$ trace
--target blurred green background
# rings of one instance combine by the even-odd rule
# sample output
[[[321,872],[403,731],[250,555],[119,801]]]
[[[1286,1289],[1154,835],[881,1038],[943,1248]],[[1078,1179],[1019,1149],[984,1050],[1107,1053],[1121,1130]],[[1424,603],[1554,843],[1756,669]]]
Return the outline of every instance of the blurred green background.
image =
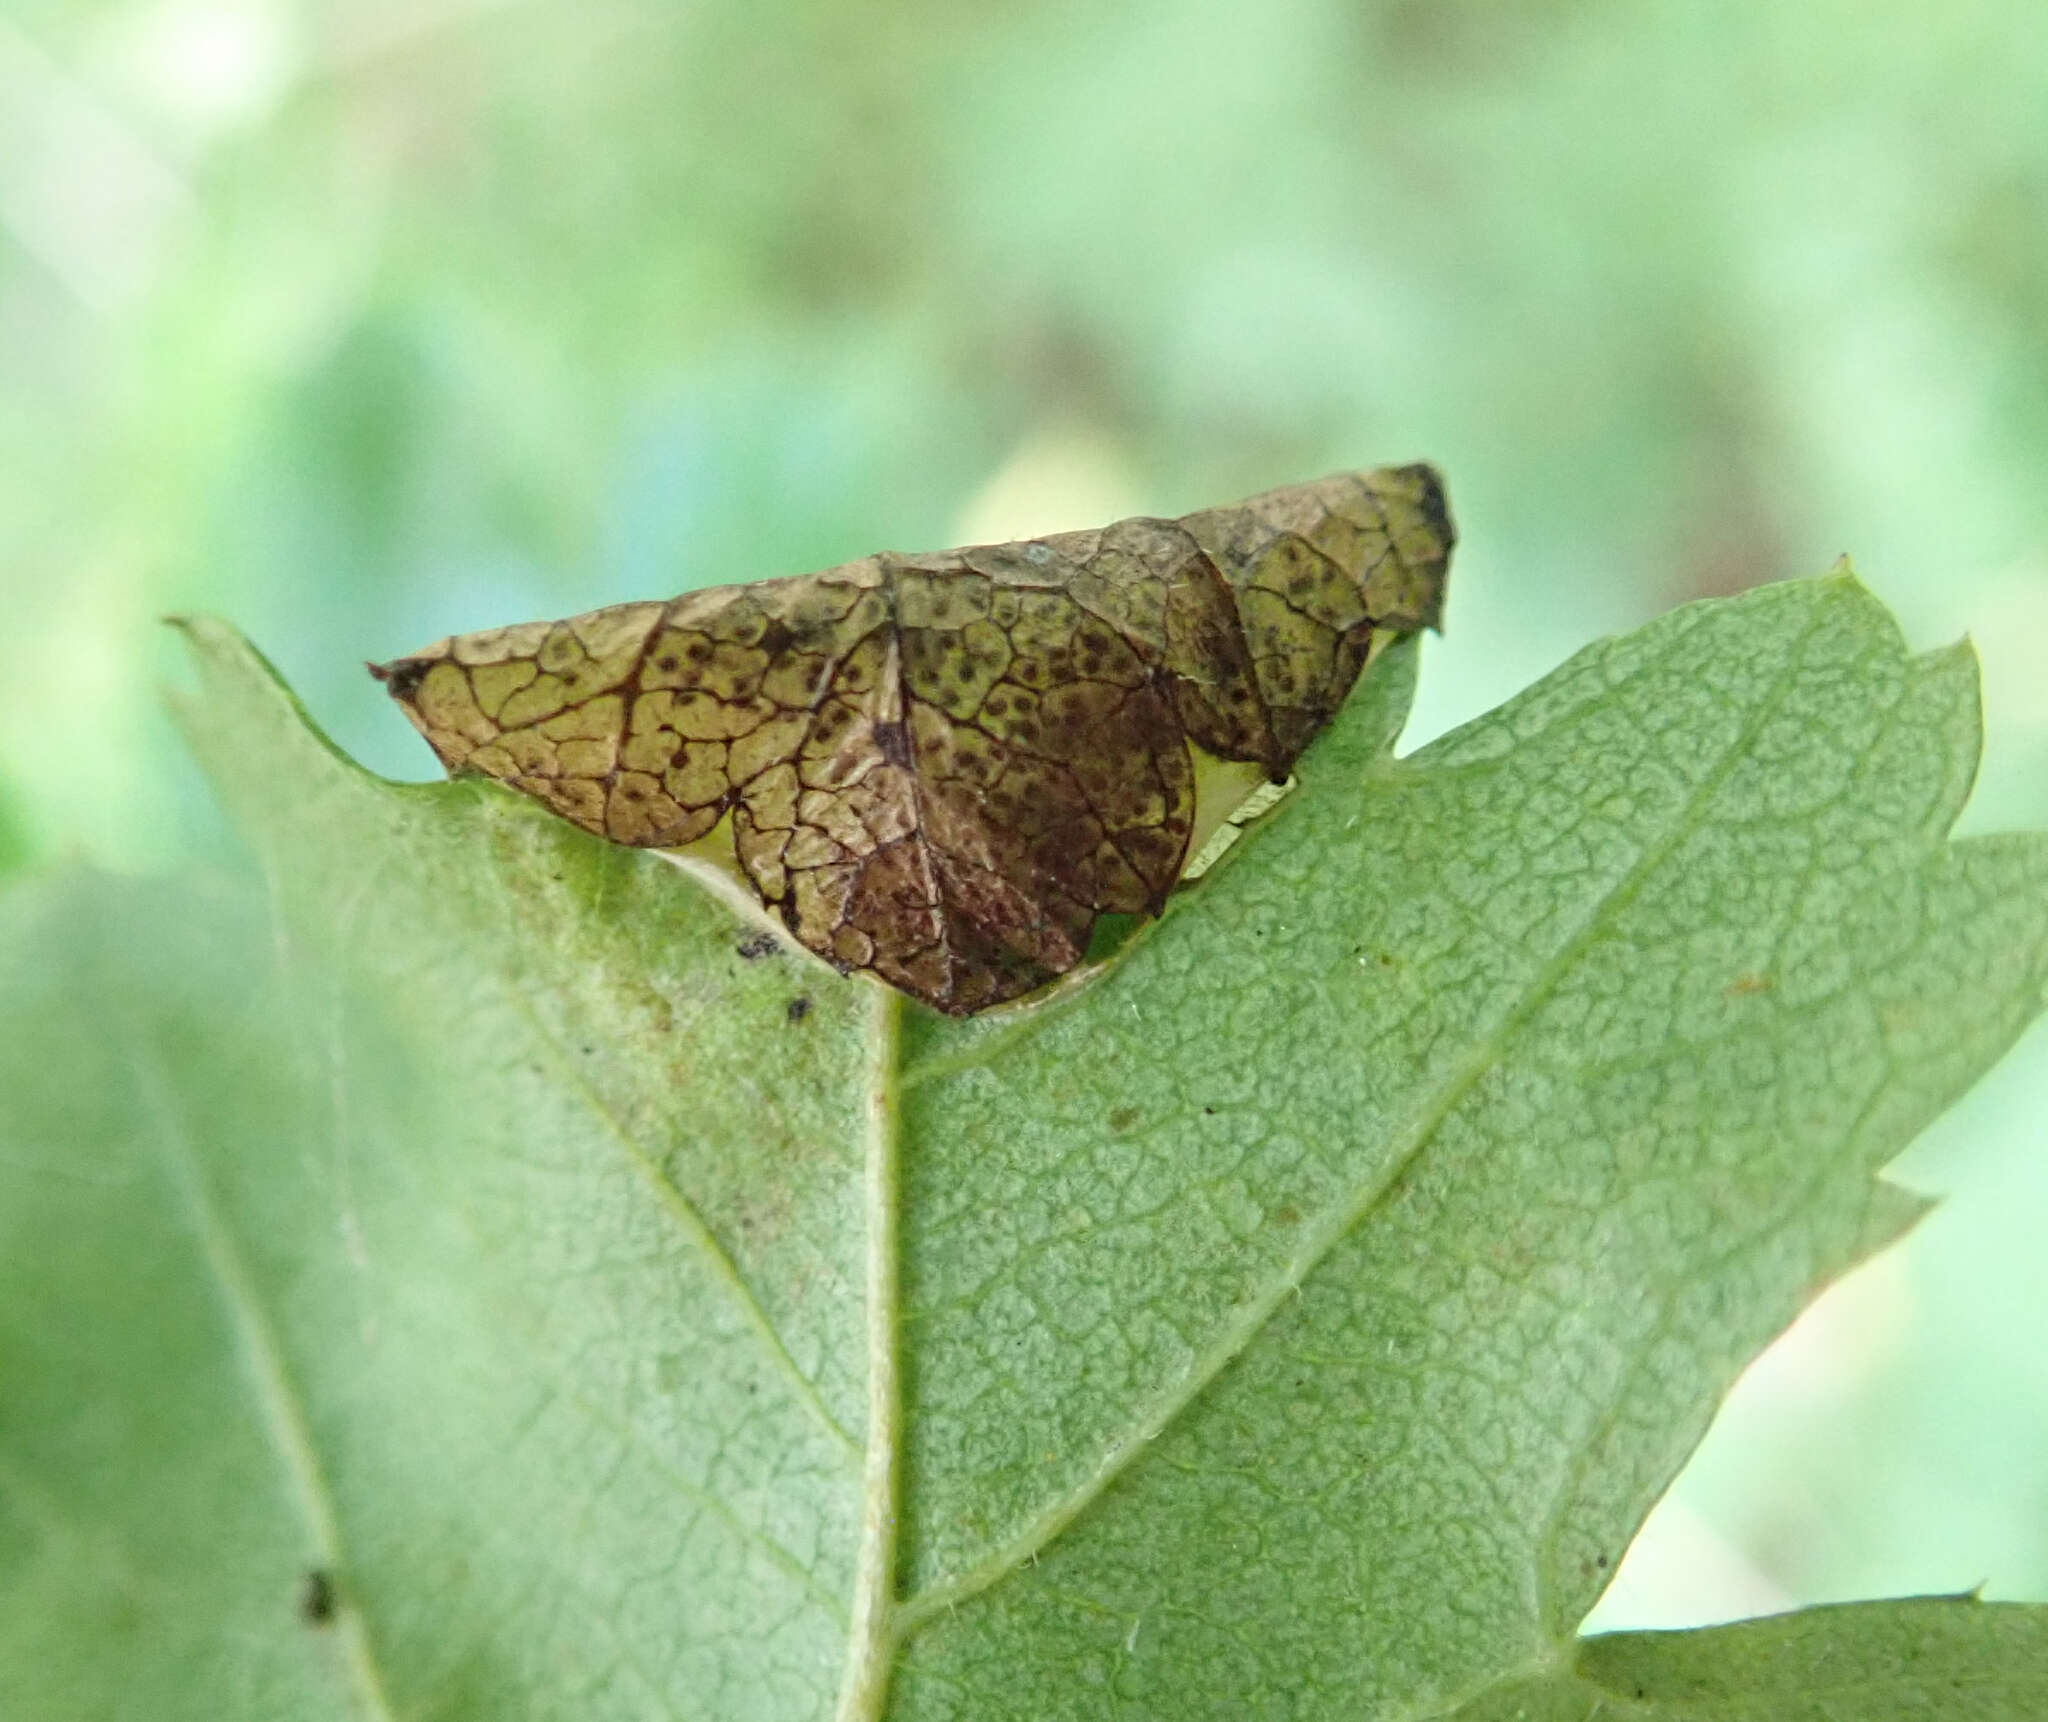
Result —
[[[1687,599],[1824,567],[1846,549],[1921,646],[1973,632],[1985,660],[1989,754],[1971,829],[2048,822],[2048,26],[2036,1],[1326,0],[741,5],[737,0],[10,0],[0,19],[0,595],[22,655],[0,685],[0,871],[78,855],[123,871],[230,862],[234,846],[158,708],[177,661],[159,614],[213,609],[248,628],[343,745],[380,771],[426,777],[432,761],[360,668],[445,633],[912,548],[1185,510],[1338,467],[1426,456],[1443,465],[1463,534],[1444,639],[1430,645],[1414,741],[1491,706],[1586,641]],[[1815,1598],[1946,1588],[2048,1599],[2048,1041],[2038,1034],[1909,1156],[1905,1176],[1952,1199],[1910,1242],[1830,1294],[1750,1375],[1619,1577],[1598,1624],[1682,1624]]]

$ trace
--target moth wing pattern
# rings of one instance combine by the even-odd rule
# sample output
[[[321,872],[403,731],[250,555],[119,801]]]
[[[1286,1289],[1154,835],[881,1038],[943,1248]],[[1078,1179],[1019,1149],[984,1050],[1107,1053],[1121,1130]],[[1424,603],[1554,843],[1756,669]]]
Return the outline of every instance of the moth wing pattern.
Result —
[[[1010,557],[1005,551],[901,559],[895,571],[905,721],[920,794],[923,826],[944,901],[959,1009],[977,1009],[1055,977],[1080,962],[1096,917],[1103,912],[1157,912],[1177,875],[1192,822],[1192,773],[1181,728],[1152,664],[1127,636],[1079,601],[1071,589],[1076,565],[1055,540]]]
[[[1197,818],[1193,747],[1281,778],[1350,692],[1379,634],[1436,625],[1453,534],[1434,472],[1413,466],[1333,477],[1172,521],[1138,518],[1095,531],[919,556],[877,555],[816,574],[723,587],[447,639],[374,670],[451,771],[484,773],[524,792],[594,835],[641,848],[721,850],[799,942],[841,968],[865,970],[945,1012],[968,1014],[1028,992],[1079,964],[1100,913],[1158,914],[1185,863]]]

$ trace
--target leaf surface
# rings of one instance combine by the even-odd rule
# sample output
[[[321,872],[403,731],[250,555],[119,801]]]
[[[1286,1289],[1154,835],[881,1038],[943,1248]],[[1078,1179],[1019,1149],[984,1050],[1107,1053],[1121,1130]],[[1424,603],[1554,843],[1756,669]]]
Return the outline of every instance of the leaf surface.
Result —
[[[1883,609],[1841,576],[1690,609],[1589,651],[1501,710],[1405,761],[1391,755],[1413,679],[1413,645],[1388,653],[1299,767],[1300,787],[1099,975],[1023,1011],[949,1022],[831,974],[654,858],[590,840],[493,786],[384,784],[335,756],[237,636],[196,625],[203,684],[185,721],[263,861],[270,896],[60,879],[6,899],[0,1128],[0,1583],[0,1695],[32,1715],[775,1716],[1447,1715],[1592,1715],[1622,1641],[1570,1637],[1736,1371],[1830,1277],[1910,1224],[1921,1205],[1874,1174],[2030,1020],[2048,976],[2048,845],[2033,837],[1946,842],[1977,754],[1975,668],[1963,650],[1909,658]],[[1866,1655],[1862,1616],[1801,1616],[1813,1657]],[[2003,1642],[2007,1612],[1980,1609],[1945,1640],[1959,1665]],[[311,1571],[332,1573],[334,1619],[300,1617]]]
[[[1624,1717],[1649,1722],[1971,1722],[2038,1716],[2048,1711],[2048,1609],[1953,1598],[1920,1598],[1884,1603],[1837,1605],[1701,1631],[1615,1634],[1581,1641],[1556,1673],[1506,1683],[1458,1709],[1446,1722],[1585,1722]]]

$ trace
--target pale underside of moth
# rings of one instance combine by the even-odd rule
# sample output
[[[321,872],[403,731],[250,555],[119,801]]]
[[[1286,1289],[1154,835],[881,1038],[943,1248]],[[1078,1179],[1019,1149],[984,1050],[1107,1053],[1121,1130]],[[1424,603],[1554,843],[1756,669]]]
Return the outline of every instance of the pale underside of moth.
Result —
[[[843,970],[861,969],[944,1011],[961,1016],[1018,997],[1075,967],[1102,913],[1156,914],[1200,843],[1262,779],[1279,782],[1352,689],[1377,639],[1437,624],[1454,536],[1436,473],[1418,465],[1335,476],[1172,520],[1142,518],[1036,540],[919,555],[879,554],[818,573],[720,588],[450,638],[374,669],[451,772],[485,773],[527,793],[584,829],[621,844],[713,855],[726,862],[800,943]]]

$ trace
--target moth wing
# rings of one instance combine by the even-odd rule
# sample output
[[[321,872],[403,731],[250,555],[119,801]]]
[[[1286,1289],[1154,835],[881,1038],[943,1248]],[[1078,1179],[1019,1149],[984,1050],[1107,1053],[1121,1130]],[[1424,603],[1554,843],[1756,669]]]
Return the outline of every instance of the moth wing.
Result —
[[[1121,521],[1096,533],[1070,535],[1088,541],[1068,589],[1081,604],[1108,623],[1169,678],[1173,702],[1187,740],[1223,760],[1261,762],[1278,776],[1285,772],[1239,616],[1235,590],[1182,522],[1139,517]]]
[[[975,1007],[1028,989],[1078,963],[1098,913],[1157,911],[1178,874],[1192,824],[1193,784],[1184,735],[1168,689],[1138,646],[1075,599],[1064,584],[1073,564],[1052,558],[1015,569],[905,566],[897,577],[905,719],[923,801],[923,826],[942,885],[953,948],[990,972],[960,982]]]
[[[479,771],[529,793],[586,830],[609,837],[608,794],[628,731],[628,706],[641,655],[663,612],[660,603],[618,605],[554,623],[533,623],[447,638],[411,656],[372,668],[451,772]]]
[[[1454,537],[1437,476],[1425,465],[1346,474],[1264,493],[1236,506],[1191,514],[1181,522],[1232,587],[1255,676],[1278,746],[1268,769],[1283,774],[1340,707],[1365,665],[1376,630],[1434,626],[1440,611],[1448,557]]]

